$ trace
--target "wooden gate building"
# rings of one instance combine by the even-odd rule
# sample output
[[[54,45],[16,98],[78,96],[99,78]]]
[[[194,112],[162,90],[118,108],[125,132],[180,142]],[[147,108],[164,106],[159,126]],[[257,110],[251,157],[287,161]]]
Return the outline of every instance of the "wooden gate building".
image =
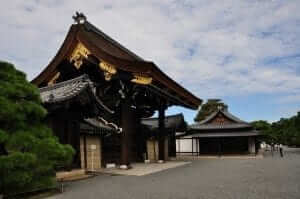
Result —
[[[176,105],[196,110],[202,101],[162,72],[155,63],[143,59],[127,49],[87,21],[85,16],[81,13],[77,13],[74,17],[75,23],[71,27],[61,47],[49,65],[31,82],[40,88],[42,100],[49,113],[47,120],[50,126],[63,143],[71,144],[77,151],[74,164],[80,167],[90,168],[88,158],[92,156],[94,161],[93,166],[99,167],[109,162],[115,162],[123,168],[127,168],[130,162],[141,160],[146,149],[145,145],[147,137],[142,134],[141,128],[141,118],[149,118],[158,110],[158,125],[159,131],[158,142],[159,160],[165,160],[164,150],[165,146],[165,110],[171,106]],[[100,140],[94,141],[95,137]],[[86,158],[82,159],[84,153]],[[99,158],[94,157],[96,153]]]

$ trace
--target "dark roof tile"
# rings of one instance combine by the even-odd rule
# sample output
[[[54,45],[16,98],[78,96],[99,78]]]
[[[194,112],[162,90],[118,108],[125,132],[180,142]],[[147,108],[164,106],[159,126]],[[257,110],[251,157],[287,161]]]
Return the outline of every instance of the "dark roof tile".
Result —
[[[170,128],[174,128],[174,129],[178,128],[183,125],[184,121],[184,118],[182,114],[175,114],[177,115],[173,115],[165,117],[165,128],[169,129]],[[142,119],[141,123],[147,126],[148,126],[152,129],[158,129],[159,123],[159,122],[158,118],[144,118],[146,119]]]

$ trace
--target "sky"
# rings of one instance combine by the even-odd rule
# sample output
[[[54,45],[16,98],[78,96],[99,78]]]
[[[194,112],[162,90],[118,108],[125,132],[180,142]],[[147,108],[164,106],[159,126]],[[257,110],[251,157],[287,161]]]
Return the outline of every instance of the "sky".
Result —
[[[19,69],[27,73],[28,81],[32,79],[41,72],[55,55],[62,43],[73,21],[72,17],[76,11],[83,12],[87,17],[88,21],[144,59],[153,61],[168,75],[204,101],[211,98],[219,98],[229,105],[229,111],[238,117],[246,121],[265,120],[272,122],[284,117],[289,117],[296,114],[300,109],[300,0],[294,0],[198,0],[66,0],[11,0],[5,2],[5,6],[0,6],[0,59],[11,62]],[[192,123],[197,111],[176,107],[172,107],[167,110],[167,114],[183,113],[187,122]]]

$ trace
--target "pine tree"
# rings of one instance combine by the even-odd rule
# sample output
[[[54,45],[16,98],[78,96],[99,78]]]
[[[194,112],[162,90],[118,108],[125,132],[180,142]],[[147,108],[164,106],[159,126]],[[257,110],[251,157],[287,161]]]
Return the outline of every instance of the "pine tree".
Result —
[[[223,108],[221,109],[227,109],[228,107],[227,105],[223,103],[220,99],[209,99],[206,103],[201,106],[199,111],[194,119],[194,121],[198,122],[205,119],[208,116],[214,112],[217,111],[220,106]]]
[[[44,121],[47,111],[42,107],[38,88],[27,81],[26,76],[23,72],[16,70],[12,64],[0,61],[0,180],[0,193],[9,194],[38,189],[46,188],[55,184],[55,167],[59,165],[65,165],[70,163],[74,154],[73,148],[69,145],[63,145],[59,143],[57,137],[53,136],[52,132],[44,123]]]

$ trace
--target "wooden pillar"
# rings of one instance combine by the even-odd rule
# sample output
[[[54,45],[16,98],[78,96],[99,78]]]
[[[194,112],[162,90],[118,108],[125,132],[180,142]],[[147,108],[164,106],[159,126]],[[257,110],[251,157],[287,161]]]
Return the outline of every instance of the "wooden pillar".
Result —
[[[197,139],[198,145],[198,157],[200,154],[200,138]]]
[[[161,162],[165,161],[165,106],[163,105],[161,105],[159,109],[159,161]]]
[[[221,147],[222,149],[221,144],[221,138],[218,138],[219,142],[219,156],[221,156],[221,152],[222,150]]]
[[[86,134],[84,134],[83,140],[84,144],[83,142],[84,148],[84,169],[87,169],[87,149],[86,138]]]
[[[130,135],[132,128],[133,124],[132,111],[130,102],[130,98],[126,97],[122,102],[121,113],[121,124],[122,128],[121,141],[121,153],[120,168],[125,169],[127,169],[130,164],[129,158],[130,156]]]
[[[194,143],[193,145],[194,141],[193,136],[192,138],[192,157],[194,153],[194,149],[193,151],[194,147]]]
[[[197,136],[195,140],[196,148],[196,155],[197,157],[199,152],[198,149],[198,141]]]

